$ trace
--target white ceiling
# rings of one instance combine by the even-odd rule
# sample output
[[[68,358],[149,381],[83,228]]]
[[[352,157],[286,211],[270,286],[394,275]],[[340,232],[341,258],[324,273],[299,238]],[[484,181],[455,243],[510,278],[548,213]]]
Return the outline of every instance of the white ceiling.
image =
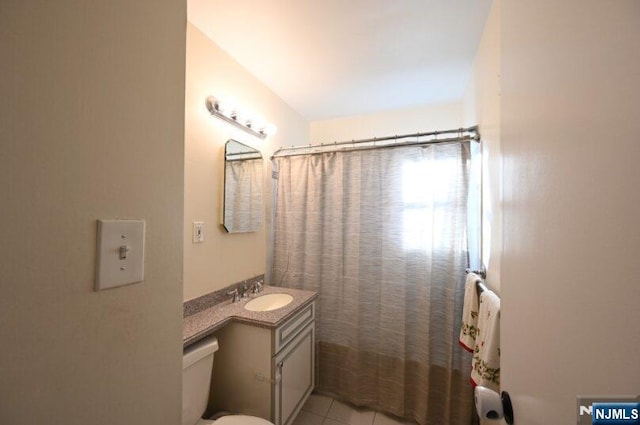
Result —
[[[310,121],[460,100],[470,75],[471,68],[492,0],[188,0],[188,18],[193,24],[304,117]]]

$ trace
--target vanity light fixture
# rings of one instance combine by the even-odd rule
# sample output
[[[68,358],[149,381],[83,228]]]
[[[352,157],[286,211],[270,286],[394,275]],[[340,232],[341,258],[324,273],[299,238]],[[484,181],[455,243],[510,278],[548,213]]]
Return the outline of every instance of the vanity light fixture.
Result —
[[[250,118],[246,118],[236,110],[226,110],[221,101],[210,95],[206,100],[206,106],[210,114],[218,118],[243,130],[248,133],[261,139],[263,139],[276,133],[277,127],[273,124],[267,124],[256,129],[254,120]]]

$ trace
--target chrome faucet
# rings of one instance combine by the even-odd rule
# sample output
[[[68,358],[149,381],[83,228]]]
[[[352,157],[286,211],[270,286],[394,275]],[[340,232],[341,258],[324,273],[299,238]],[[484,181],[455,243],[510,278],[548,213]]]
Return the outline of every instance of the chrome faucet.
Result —
[[[249,297],[250,289],[251,289],[248,284],[244,284],[243,287],[241,298],[247,298]]]
[[[263,283],[260,281],[258,281],[254,283],[252,293],[255,294],[262,292],[263,288]]]
[[[237,288],[227,292],[227,295],[232,296],[232,303],[240,302],[241,298],[240,294]]]

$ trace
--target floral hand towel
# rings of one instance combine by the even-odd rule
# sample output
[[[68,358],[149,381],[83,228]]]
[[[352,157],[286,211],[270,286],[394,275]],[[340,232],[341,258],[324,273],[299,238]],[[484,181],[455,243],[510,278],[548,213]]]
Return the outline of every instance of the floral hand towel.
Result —
[[[462,322],[459,340],[459,344],[466,350],[473,353],[475,346],[477,331],[479,306],[476,286],[476,282],[481,281],[480,277],[473,273],[468,273],[466,278],[463,309]]]
[[[472,368],[471,379],[473,386],[478,385],[486,387],[498,392],[500,385],[500,299],[495,293],[489,290],[485,290],[480,297],[480,302],[478,320],[478,333],[472,363]]]

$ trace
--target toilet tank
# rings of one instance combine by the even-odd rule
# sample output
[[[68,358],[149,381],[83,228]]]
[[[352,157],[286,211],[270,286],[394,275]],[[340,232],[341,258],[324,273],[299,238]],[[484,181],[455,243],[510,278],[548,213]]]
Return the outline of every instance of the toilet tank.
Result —
[[[214,337],[209,337],[204,339],[193,345],[186,348],[183,354],[183,384],[182,417],[182,425],[194,425],[203,415],[207,407],[209,395],[214,354],[218,347],[218,340]]]

